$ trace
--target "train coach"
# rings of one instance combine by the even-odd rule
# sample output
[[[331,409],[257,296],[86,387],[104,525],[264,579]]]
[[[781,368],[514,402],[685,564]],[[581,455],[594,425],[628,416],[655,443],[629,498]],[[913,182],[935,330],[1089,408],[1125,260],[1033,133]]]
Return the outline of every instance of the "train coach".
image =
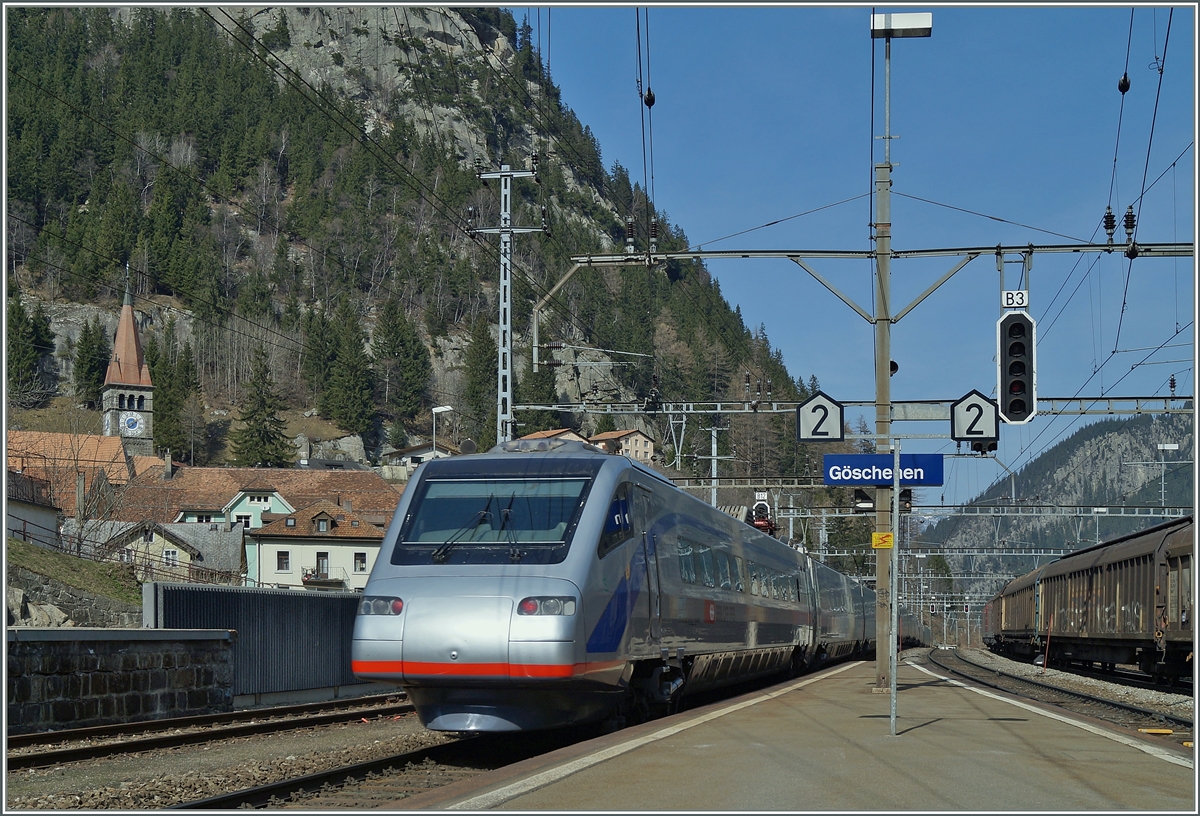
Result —
[[[1193,627],[1192,616],[1194,525],[1190,515],[1072,553],[1010,582],[984,606],[984,642],[995,652],[1026,658],[1045,654],[1050,662],[1094,662],[1110,668],[1118,664],[1134,664],[1147,673],[1167,679],[1192,674]]]
[[[581,442],[562,440],[513,440],[485,454],[434,460],[421,465],[402,497],[364,591],[352,642],[352,668],[361,679],[402,684],[427,728],[451,731],[503,731],[550,728],[598,720],[635,721],[669,712],[688,694],[772,673],[797,673],[831,660],[873,655],[875,646],[875,593],[823,564],[698,500],[642,464]]]

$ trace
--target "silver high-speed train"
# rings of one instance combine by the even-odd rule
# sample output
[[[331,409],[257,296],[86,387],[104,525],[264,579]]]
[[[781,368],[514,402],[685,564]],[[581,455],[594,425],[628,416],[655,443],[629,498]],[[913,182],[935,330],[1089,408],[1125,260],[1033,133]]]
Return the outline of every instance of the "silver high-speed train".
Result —
[[[671,711],[685,695],[770,673],[797,673],[826,661],[873,653],[875,645],[875,593],[796,550],[690,496],[647,467],[579,441],[514,440],[483,454],[424,462],[404,493],[366,586],[354,629],[351,667],[360,679],[404,685],[422,722],[431,730],[502,731],[550,728],[603,719],[639,720]],[[917,632],[908,618],[905,633]]]

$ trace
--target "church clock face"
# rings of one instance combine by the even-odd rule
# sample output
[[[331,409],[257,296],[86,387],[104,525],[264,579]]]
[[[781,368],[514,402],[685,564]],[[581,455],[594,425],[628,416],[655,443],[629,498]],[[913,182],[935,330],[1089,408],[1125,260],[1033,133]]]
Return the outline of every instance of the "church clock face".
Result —
[[[119,426],[122,435],[131,436],[140,436],[144,430],[144,421],[141,415],[131,412],[121,412],[119,420]]]

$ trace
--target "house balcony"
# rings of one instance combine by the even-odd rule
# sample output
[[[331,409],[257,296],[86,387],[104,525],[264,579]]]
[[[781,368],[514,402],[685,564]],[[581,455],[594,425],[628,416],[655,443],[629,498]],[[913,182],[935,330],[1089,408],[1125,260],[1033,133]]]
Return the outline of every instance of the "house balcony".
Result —
[[[342,590],[347,589],[348,575],[345,569],[340,567],[330,568],[319,568],[314,566],[302,568],[302,582],[304,587],[312,589]]]

